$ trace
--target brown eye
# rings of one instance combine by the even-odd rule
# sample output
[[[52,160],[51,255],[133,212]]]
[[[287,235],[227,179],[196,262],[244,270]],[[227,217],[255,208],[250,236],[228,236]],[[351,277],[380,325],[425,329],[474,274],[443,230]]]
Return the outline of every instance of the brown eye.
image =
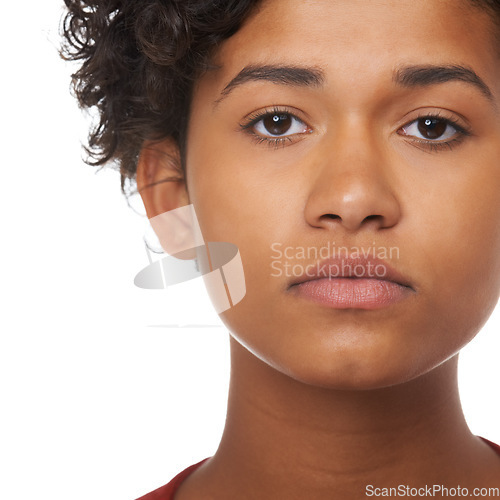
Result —
[[[461,135],[466,135],[466,130],[449,120],[438,116],[422,116],[402,127],[402,135],[416,138],[422,140],[419,142],[444,142]]]
[[[418,120],[418,129],[424,138],[429,139],[439,139],[445,132],[448,126],[448,122],[442,119],[429,117],[425,117]]]
[[[259,117],[255,118],[247,125],[243,126],[244,129],[250,129],[255,135],[265,138],[263,139],[280,138],[288,138],[291,136],[303,134],[307,133],[309,130],[308,126],[301,120],[292,114],[288,112],[277,110],[263,114]]]
[[[279,114],[275,114],[269,115],[262,120],[264,128],[270,135],[277,136],[283,135],[288,132],[292,125],[292,117],[288,114],[281,113]]]

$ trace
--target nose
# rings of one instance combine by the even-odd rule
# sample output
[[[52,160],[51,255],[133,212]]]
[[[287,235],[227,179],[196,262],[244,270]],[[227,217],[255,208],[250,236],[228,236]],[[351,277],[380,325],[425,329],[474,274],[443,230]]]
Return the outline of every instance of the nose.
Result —
[[[323,140],[328,145],[317,149],[318,154],[314,162],[311,187],[305,208],[305,218],[310,226],[328,229],[341,227],[348,232],[358,231],[365,227],[376,229],[390,228],[397,224],[401,215],[401,209],[391,177],[387,156],[382,153],[383,149],[369,133],[361,134],[357,133],[338,134],[334,140]]]

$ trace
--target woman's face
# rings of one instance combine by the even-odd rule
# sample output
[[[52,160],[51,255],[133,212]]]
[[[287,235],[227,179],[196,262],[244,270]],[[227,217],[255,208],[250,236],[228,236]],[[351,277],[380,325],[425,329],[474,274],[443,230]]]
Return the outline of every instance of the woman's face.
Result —
[[[475,335],[497,304],[500,286],[500,66],[491,17],[459,0],[317,0],[308,2],[266,0],[237,33],[220,47],[214,62],[220,67],[205,74],[195,89],[191,111],[186,162],[188,191],[206,241],[230,241],[239,247],[245,273],[247,292],[243,300],[221,316],[234,338],[263,361],[295,379],[315,385],[334,388],[376,388],[405,381],[427,372],[453,355]],[[310,299],[305,286],[293,285],[308,268],[342,247],[354,253],[373,252],[398,272],[407,286],[388,284],[398,299],[371,307],[342,307],[342,295],[331,303]],[[348,293],[374,294],[373,281],[358,288],[349,280]]]

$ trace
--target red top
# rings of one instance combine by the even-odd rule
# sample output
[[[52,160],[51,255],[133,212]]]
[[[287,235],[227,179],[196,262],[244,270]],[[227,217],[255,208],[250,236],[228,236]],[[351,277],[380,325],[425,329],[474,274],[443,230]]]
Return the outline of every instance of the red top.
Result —
[[[137,499],[138,500],[174,500],[174,496],[176,492],[185,478],[204,463],[210,456],[201,461],[188,467],[177,475],[167,484]],[[500,446],[486,439],[478,436],[489,445],[500,455]]]
[[[183,480],[191,473],[204,463],[210,456],[201,461],[188,467],[177,475],[167,484],[137,499],[138,500],[173,500],[175,494]]]

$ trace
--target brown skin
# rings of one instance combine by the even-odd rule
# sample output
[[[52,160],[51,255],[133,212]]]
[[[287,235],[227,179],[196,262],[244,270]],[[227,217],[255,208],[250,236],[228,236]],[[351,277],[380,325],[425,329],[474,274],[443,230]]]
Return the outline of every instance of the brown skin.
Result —
[[[220,316],[230,331],[232,365],[227,420],[221,444],[214,457],[185,481],[175,499],[364,499],[366,484],[381,486],[441,484],[453,487],[500,486],[500,459],[487,445],[471,434],[462,415],[457,386],[458,351],[474,337],[497,304],[500,288],[500,119],[500,62],[495,51],[492,19],[464,2],[425,0],[351,0],[300,2],[292,0],[268,0],[218,52],[214,61],[221,67],[202,76],[194,92],[188,135],[186,183],[163,183],[142,193],[149,217],[193,202],[206,241],[230,241],[239,247],[245,271],[247,294],[241,302]],[[399,258],[389,262],[410,281],[413,291],[403,301],[375,311],[330,309],[295,296],[288,289],[291,278],[271,276],[272,243],[321,248],[329,243],[349,247],[399,247]],[[453,81],[423,88],[402,88],[390,80],[395,66],[409,64],[461,64],[472,68],[490,87],[495,101],[488,101],[473,85]],[[279,64],[322,67],[326,77],[322,87],[293,87],[267,82],[249,82],[233,90],[217,107],[213,106],[223,88],[244,67],[251,64]],[[278,148],[257,142],[239,126],[249,114],[277,105],[289,107],[308,126]],[[411,137],[401,135],[401,128],[429,110],[468,126],[472,134],[450,150],[431,151]],[[137,178],[139,188],[170,173],[161,156],[145,153],[139,162]],[[175,145],[167,140],[155,147],[175,155]]]

